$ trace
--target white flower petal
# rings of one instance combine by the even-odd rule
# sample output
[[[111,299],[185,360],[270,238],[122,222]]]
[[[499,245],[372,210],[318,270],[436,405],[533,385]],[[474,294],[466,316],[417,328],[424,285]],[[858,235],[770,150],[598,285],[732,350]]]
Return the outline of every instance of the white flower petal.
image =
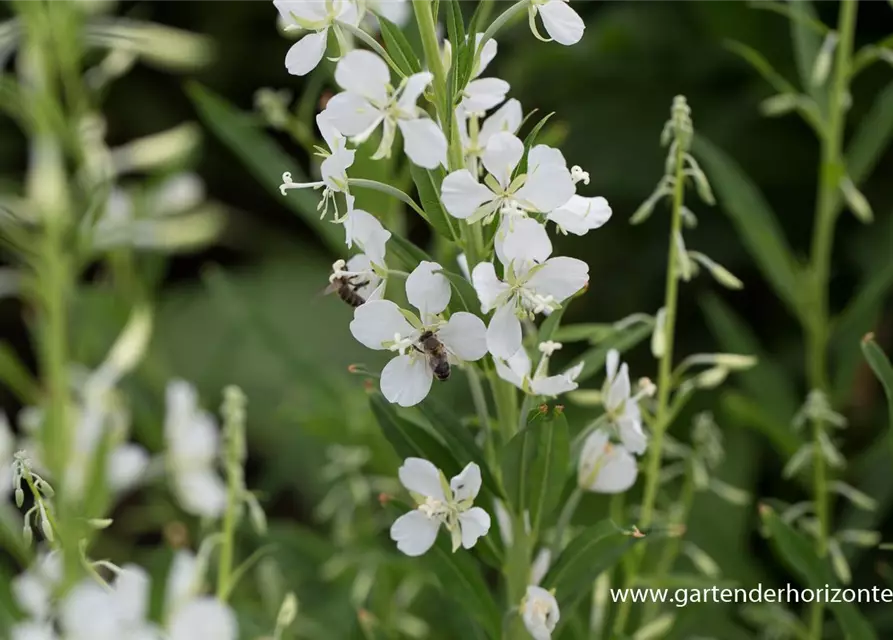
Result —
[[[49,623],[34,621],[27,621],[16,624],[12,627],[11,634],[11,640],[59,640],[53,629],[53,625]]]
[[[545,227],[533,218],[523,218],[518,220],[514,220],[511,225],[504,225],[503,229],[508,226],[501,248],[502,259],[505,265],[514,264],[516,270],[526,270],[533,264],[543,263],[551,255],[552,245]]]
[[[585,27],[583,20],[564,0],[551,0],[545,4],[538,7],[545,28],[550,37],[560,44],[567,46],[575,44],[582,38]]]
[[[416,111],[416,104],[426,87],[433,81],[433,75],[429,72],[421,72],[409,76],[397,102],[398,108],[405,113],[415,115]]]
[[[468,549],[472,548],[476,543],[479,538],[487,534],[491,524],[491,520],[489,514],[483,509],[479,507],[473,507],[467,511],[459,514],[459,523],[461,531],[462,548]]]
[[[432,120],[427,118],[408,119],[401,119],[396,122],[404,138],[404,151],[411,161],[424,168],[433,169],[446,164],[447,158],[447,141],[440,127]]]
[[[469,113],[483,113],[503,102],[507,93],[510,89],[509,83],[499,78],[484,78],[469,82],[463,93],[463,97],[460,106]]]
[[[117,613],[123,621],[133,624],[138,624],[144,622],[148,611],[150,588],[150,579],[148,573],[142,568],[133,564],[127,564],[122,567],[122,571],[115,580],[113,595]]]
[[[606,359],[606,379],[610,382],[616,375],[619,367],[620,357],[618,349],[610,349],[607,354]]]
[[[346,91],[363,97],[379,107],[383,106],[387,100],[387,87],[390,83],[390,74],[387,64],[376,54],[366,50],[356,49],[343,56],[336,65],[335,78],[338,85]]]
[[[580,459],[578,477],[581,487],[587,490],[600,493],[619,493],[627,490],[634,484],[638,471],[635,457],[627,451],[624,446],[610,443],[608,436],[603,430],[597,430],[590,435],[584,444]]]
[[[518,375],[504,360],[494,357],[493,361],[494,363],[497,375],[502,379],[518,388],[523,390],[524,381],[523,377]]]
[[[521,615],[524,625],[534,640],[549,640],[560,618],[560,614],[557,602],[552,593],[538,586],[530,585],[526,591],[523,610]]]
[[[487,313],[496,306],[496,303],[499,296],[509,289],[509,285],[499,280],[496,275],[494,265],[490,262],[483,262],[476,265],[472,273],[472,282],[481,304],[482,312]]]
[[[568,202],[548,214],[547,219],[554,222],[566,232],[581,236],[586,234],[589,230],[596,229],[605,224],[611,217],[612,211],[605,198],[601,197],[590,198],[574,195]]]
[[[405,26],[411,16],[411,8],[408,0],[377,0],[368,4],[374,4],[378,13],[398,26]]]
[[[457,502],[469,499],[474,499],[478,494],[482,485],[482,479],[480,467],[475,462],[469,462],[461,472],[450,480],[450,484],[453,494],[453,499]]]
[[[190,551],[179,550],[175,552],[167,577],[165,592],[165,609],[166,615],[170,616],[176,608],[193,599],[201,589],[201,581],[200,568],[197,557]]]
[[[274,0],[274,5],[278,10],[281,18],[287,24],[296,24],[295,18],[308,22],[320,22],[326,19],[327,13],[327,9],[325,0]]]
[[[577,383],[570,379],[564,374],[559,375],[537,378],[531,381],[531,389],[534,394],[552,397],[574,390],[578,387]]]
[[[557,150],[545,145],[536,145],[530,151],[528,158],[527,178],[524,185],[515,194],[517,199],[539,211],[548,213],[568,202],[575,192],[575,186],[562,154]]]
[[[454,217],[461,219],[469,218],[481,205],[494,199],[495,195],[485,186],[479,183],[468,170],[463,169],[451,173],[444,178],[441,188],[441,196],[442,202],[448,213]]]
[[[382,343],[392,341],[397,333],[404,338],[416,335],[417,331],[411,326],[394,302],[387,300],[376,300],[367,302],[356,309],[354,313],[354,318],[350,324],[350,330],[355,339],[368,348],[379,350],[383,349]]]
[[[317,67],[326,50],[328,34],[328,28],[318,32],[307,34],[290,47],[285,57],[285,66],[291,75],[304,76]]]
[[[441,473],[434,464],[422,458],[406,458],[397,473],[401,483],[408,490],[423,496],[442,501],[446,500],[441,482]]]
[[[60,606],[59,623],[65,637],[77,639],[114,640],[119,637],[122,631],[120,621],[116,616],[113,595],[94,582],[85,580],[72,588],[65,597]]]
[[[452,315],[447,323],[438,330],[437,335],[448,351],[460,360],[467,362],[480,360],[487,352],[486,327],[481,319],[477,316],[467,312],[457,312]]]
[[[524,151],[524,143],[512,133],[502,132],[493,135],[489,140],[482,154],[482,162],[487,171],[494,176],[503,188],[507,187],[511,179],[512,173],[522,158]]]
[[[137,483],[145,472],[149,462],[149,455],[143,447],[132,443],[126,443],[117,447],[111,452],[107,461],[107,481],[113,492],[121,492],[129,490]]]
[[[420,311],[420,316],[424,322],[431,315],[439,314],[445,310],[449,303],[451,296],[451,289],[449,281],[441,272],[444,268],[436,262],[422,261],[408,276],[405,283],[407,300]]]
[[[548,547],[542,547],[535,557],[535,558],[531,566],[531,575],[530,579],[533,586],[538,586],[547,573],[550,567],[551,561],[551,552]]]
[[[239,632],[235,615],[227,605],[212,597],[201,597],[189,602],[177,610],[169,625],[169,640],[197,640],[203,638],[218,640],[236,640]]]
[[[507,359],[514,355],[521,348],[522,338],[521,324],[514,312],[514,306],[510,304],[498,307],[489,324],[487,332],[487,343],[489,352],[498,358]]]
[[[433,379],[433,374],[425,358],[408,355],[402,355],[394,358],[386,364],[381,373],[380,388],[382,393],[388,401],[405,407],[414,406],[423,400],[429,393]],[[372,303],[368,302],[358,309],[358,310]]]
[[[628,370],[628,365],[624,362],[618,370],[617,375],[612,378],[610,384],[605,400],[605,408],[612,412],[616,411],[630,398],[631,390],[631,385]]]
[[[617,420],[617,426],[620,438],[625,448],[634,454],[639,455],[643,454],[647,447],[647,437],[643,430],[638,407],[633,403],[630,404],[634,411],[627,410],[626,415]]]
[[[575,258],[563,257],[555,257],[548,260],[530,277],[525,286],[535,291],[541,295],[551,295],[556,301],[563,301],[576,293],[585,287],[588,281],[588,265],[584,262]]]
[[[468,259],[465,253],[461,253],[456,256],[456,261],[459,267],[460,271],[467,281],[471,281],[471,275],[469,269]]]
[[[391,233],[385,229],[379,220],[364,210],[352,208],[352,195],[349,199],[349,211],[345,216],[344,226],[346,237],[346,244],[350,249],[355,242],[364,251],[375,264],[383,265],[387,241],[391,238]]]
[[[350,92],[341,92],[332,97],[326,105],[325,113],[330,121],[340,133],[346,136],[356,136],[367,133],[383,119],[383,114],[365,98],[358,94]]]
[[[178,499],[182,508],[189,513],[202,517],[217,518],[221,516],[226,508],[227,488],[222,478],[214,469],[198,467],[177,468],[174,482]]]
[[[394,522],[390,529],[390,538],[397,543],[398,550],[407,555],[413,557],[421,556],[428,551],[435,542],[440,524],[438,520],[430,518],[420,511],[416,509],[403,515]]]
[[[484,120],[479,133],[478,142],[485,147],[494,134],[505,132],[515,134],[523,121],[523,116],[521,104],[517,99],[510,99],[497,110]]]
[[[485,44],[480,53],[478,64],[473,71],[472,77],[475,78],[479,77],[496,56],[498,49],[498,45],[496,39],[490,38]],[[484,34],[479,32],[476,36],[476,47],[479,47],[482,38]]]

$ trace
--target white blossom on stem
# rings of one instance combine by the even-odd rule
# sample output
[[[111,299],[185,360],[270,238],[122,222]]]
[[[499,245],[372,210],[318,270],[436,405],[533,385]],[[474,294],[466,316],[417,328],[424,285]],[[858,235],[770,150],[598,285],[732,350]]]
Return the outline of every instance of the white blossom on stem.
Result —
[[[632,394],[627,363],[620,363],[619,351],[613,349],[608,352],[606,360],[606,378],[603,391],[603,402],[609,421],[616,429],[620,439],[626,449],[635,454],[640,455],[646,450],[647,438],[643,430],[641,412],[637,402],[650,392],[651,388],[644,388],[636,394]]]
[[[354,209],[355,198],[350,194],[346,195],[347,210],[341,219],[344,227],[346,244],[350,249],[355,245],[364,252],[372,263],[381,267],[385,267],[386,244],[392,235],[375,216],[363,210]]]
[[[422,401],[430,391],[433,379],[433,370],[418,343],[423,334],[430,332],[445,348],[450,363],[478,360],[486,354],[486,329],[480,318],[468,312],[455,312],[445,322],[441,315],[449,303],[452,291],[448,280],[441,272],[442,268],[438,263],[422,261],[408,277],[406,283],[407,300],[420,312],[418,316],[399,307],[389,300],[372,300],[358,307],[350,326],[351,333],[359,342],[372,349],[392,351],[398,354],[382,369],[380,383],[381,392],[388,401],[403,406],[412,406]]]
[[[574,195],[566,203],[546,215],[546,219],[556,224],[558,230],[565,234],[570,233],[580,236],[584,235],[589,231],[603,226],[611,217],[612,211],[606,199],[602,197],[586,197]]]
[[[582,449],[578,466],[578,483],[581,488],[593,492],[610,494],[624,492],[634,484],[638,473],[636,459],[624,445],[610,442],[609,434],[602,430],[596,430],[587,437]]]
[[[520,605],[521,618],[528,632],[534,640],[550,640],[560,618],[560,613],[558,605],[553,593],[536,585],[529,585]]]
[[[376,15],[380,15],[391,22],[401,27],[405,26],[411,17],[412,12],[409,0],[366,0],[366,5],[369,10]],[[378,26],[376,21],[376,28]]]
[[[330,285],[337,279],[347,279],[356,294],[365,301],[383,299],[386,280],[379,275],[369,257],[364,253],[353,255],[348,261],[338,259],[332,266],[332,273],[329,278]]]
[[[510,132],[499,132],[490,137],[481,157],[484,167],[488,173],[482,185],[471,172],[466,169],[455,171],[446,176],[441,187],[442,202],[447,211],[453,216],[471,223],[480,220],[488,222],[498,213],[511,218],[524,217],[531,212],[548,213],[564,204],[574,195],[575,189],[573,179],[561,152],[545,145],[536,145],[530,151],[527,158],[527,173],[512,177],[524,154],[524,143]]]
[[[342,193],[349,194],[347,170],[353,164],[355,157],[355,151],[347,148],[345,137],[339,133],[330,120],[325,111],[316,116],[317,126],[328,148],[316,147],[318,156],[322,157],[323,161],[320,166],[321,181],[302,183],[293,182],[290,171],[283,173],[280,191],[284,197],[289,189],[323,189],[321,201],[316,209],[321,212],[321,219],[327,216],[330,204],[335,208],[335,221],[340,223],[335,197],[335,193]]]
[[[585,287],[588,281],[588,265],[580,260],[568,257],[551,257],[552,245],[543,226],[530,217],[516,221],[497,250],[497,254],[504,267],[504,279],[497,277],[493,262],[483,262],[476,265],[472,273],[472,282],[485,313],[495,309],[487,330],[487,348],[495,357],[508,360],[517,354],[522,342],[521,317],[531,318],[540,313],[548,314],[561,307],[561,303]]]
[[[517,387],[526,393],[551,397],[555,397],[563,393],[574,390],[578,387],[576,380],[584,366],[583,362],[558,375],[548,376],[548,361],[554,351],[561,348],[562,344],[550,341],[539,344],[539,349],[542,355],[535,372],[531,375],[532,365],[526,350],[522,347],[508,360],[493,358],[498,376]]]
[[[164,427],[170,476],[177,499],[185,511],[201,517],[217,518],[221,516],[226,506],[226,486],[217,468],[221,447],[219,430],[215,417],[199,406],[197,392],[190,383],[180,380],[174,380],[168,384],[166,392],[166,410]]]
[[[471,506],[482,485],[481,471],[477,464],[470,463],[447,483],[444,474],[429,461],[419,458],[407,458],[398,471],[399,480],[410,492],[417,504],[417,508],[403,515],[394,522],[390,530],[391,539],[395,541],[399,550],[409,556],[420,556],[429,550],[434,543],[441,525],[445,526],[451,537],[453,553],[461,546],[466,549],[472,548],[480,537],[486,535],[492,522],[489,515],[483,508]]]
[[[225,640],[235,640],[238,636],[237,622],[233,611],[227,604],[202,593],[204,566],[191,551],[177,551],[167,577],[164,602],[164,626],[170,640],[190,640],[204,637]]]
[[[498,44],[496,40],[491,38],[487,41],[482,49],[476,66],[472,69],[471,78],[462,93],[462,99],[459,106],[464,112],[478,114],[485,112],[503,102],[510,88],[509,83],[501,79],[493,77],[489,78],[479,78],[483,72],[496,56]],[[479,44],[483,34],[479,33],[476,37],[475,49]]]
[[[366,140],[381,125],[383,129],[381,142],[372,159],[389,158],[397,128],[404,138],[404,151],[414,164],[430,169],[446,164],[447,142],[441,128],[416,105],[417,101],[433,78],[431,72],[422,72],[409,76],[396,89],[392,86],[388,66],[378,55],[365,50],[355,50],[344,56],[336,65],[335,80],[344,91],[329,99],[325,112],[338,130],[358,143]]]
[[[488,116],[480,123],[478,114],[470,114],[460,107],[456,109],[459,136],[463,151],[463,157],[480,158],[490,139],[497,133],[506,133],[516,134],[523,121],[522,107],[519,101],[513,98],[507,101],[495,111]]]
[[[570,8],[568,0],[531,0],[529,11],[529,21],[531,30],[538,39],[545,41],[554,41],[566,46],[576,44],[582,38],[585,27],[583,20],[574,10]],[[539,34],[535,20],[538,13],[550,38],[545,38]]]
[[[287,30],[300,29],[308,32],[290,48],[286,55],[285,66],[290,74],[302,76],[316,68],[326,51],[329,31],[333,28],[340,40],[340,31],[334,22],[339,21],[353,25],[357,25],[360,17],[355,0],[273,0]]]

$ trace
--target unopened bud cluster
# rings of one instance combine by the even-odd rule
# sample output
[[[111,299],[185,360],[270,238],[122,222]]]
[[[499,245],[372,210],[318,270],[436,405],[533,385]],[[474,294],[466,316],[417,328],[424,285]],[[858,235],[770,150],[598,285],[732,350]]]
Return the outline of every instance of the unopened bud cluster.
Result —
[[[12,480],[16,504],[20,509],[24,504],[25,492],[22,486],[22,480],[34,496],[34,504],[24,515],[23,535],[26,545],[30,545],[33,540],[32,522],[38,525],[45,539],[51,542],[55,539],[53,527],[47,510],[46,501],[54,497],[55,492],[50,484],[43,478],[32,470],[31,462],[25,451],[18,451],[14,456],[12,468],[13,472]]]

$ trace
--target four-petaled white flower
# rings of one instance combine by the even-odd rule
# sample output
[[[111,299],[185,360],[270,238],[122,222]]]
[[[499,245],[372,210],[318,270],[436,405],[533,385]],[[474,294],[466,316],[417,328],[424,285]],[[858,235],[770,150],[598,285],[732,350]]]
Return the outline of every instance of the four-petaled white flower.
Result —
[[[645,388],[635,395],[631,395],[631,386],[627,363],[620,364],[619,352],[613,349],[608,352],[606,360],[606,378],[603,391],[604,404],[605,410],[611,423],[616,429],[622,443],[630,452],[640,455],[646,450],[647,438],[643,430],[641,412],[637,402],[649,391]]]
[[[352,166],[355,159],[355,151],[346,147],[346,139],[332,124],[325,111],[316,116],[317,126],[328,148],[316,147],[318,156],[324,158],[320,166],[321,181],[302,183],[293,182],[290,171],[283,173],[279,192],[284,196],[288,190],[309,188],[316,189],[323,188],[322,197],[317,207],[323,219],[327,214],[331,203],[335,211],[335,222],[341,222],[342,218],[338,216],[337,203],[334,196],[338,192],[348,194],[348,182],[347,169]]]
[[[612,211],[606,199],[602,197],[593,198],[574,195],[570,200],[547,215],[546,219],[555,223],[559,231],[565,234],[570,233],[580,236],[584,235],[589,231],[603,226],[611,217]]]
[[[580,455],[578,470],[578,485],[588,491],[611,494],[624,492],[634,484],[638,472],[636,460],[624,445],[611,442],[608,433],[602,430],[596,430],[587,437]]]
[[[522,346],[509,360],[494,358],[497,373],[499,377],[529,394],[553,397],[574,390],[578,387],[576,380],[582,371],[584,363],[582,362],[558,375],[548,376],[548,361],[555,350],[560,349],[562,344],[550,341],[540,344],[538,348],[543,355],[540,360],[535,372],[531,375],[532,363],[526,351]]]
[[[455,171],[446,176],[441,187],[442,202],[447,211],[453,216],[471,223],[480,220],[490,221],[498,212],[510,217],[526,217],[528,212],[548,213],[568,202],[575,192],[573,179],[561,152],[545,145],[536,145],[529,151],[527,173],[512,177],[524,154],[524,144],[513,133],[501,132],[491,136],[481,156],[483,164],[488,173],[482,185],[468,169]]]
[[[459,107],[467,113],[481,114],[503,102],[510,88],[509,83],[501,79],[493,77],[489,78],[480,78],[480,76],[496,55],[498,46],[496,40],[490,38],[485,44],[481,51],[478,63],[472,70],[471,78],[462,93],[462,98]],[[479,33],[476,37],[475,47],[478,47],[483,34]]]
[[[520,606],[521,617],[526,628],[534,640],[549,640],[560,618],[560,614],[557,602],[552,592],[535,585],[529,585]]]
[[[395,90],[392,86],[388,66],[380,57],[369,51],[355,50],[344,56],[336,65],[335,80],[345,90],[329,100],[325,110],[335,127],[344,135],[350,137],[356,142],[363,142],[383,123],[382,141],[372,159],[389,158],[397,128],[403,134],[405,154],[417,165],[430,169],[446,163],[447,141],[439,126],[431,119],[423,116],[423,112],[415,103],[433,79],[431,72],[422,72],[409,76]]]
[[[496,309],[487,329],[487,345],[491,355],[506,360],[512,358],[521,347],[521,317],[532,317],[539,313],[549,313],[561,307],[561,302],[580,291],[588,281],[588,265],[580,260],[568,257],[551,257],[552,246],[544,227],[533,219],[527,218],[516,221],[496,251],[504,267],[504,279],[498,279],[493,263],[483,262],[476,265],[472,273],[472,280],[484,313]]]
[[[351,333],[359,342],[372,349],[393,351],[399,354],[382,369],[380,383],[381,392],[388,401],[404,406],[412,406],[422,401],[430,391],[434,374],[419,343],[420,338],[430,332],[444,347],[450,363],[479,360],[487,353],[486,330],[480,318],[468,312],[454,312],[446,322],[439,316],[449,305],[451,291],[448,279],[441,273],[442,268],[438,263],[422,261],[408,277],[406,283],[406,295],[409,302],[419,310],[419,316],[401,309],[393,302],[386,300],[369,301],[356,309],[350,327]]]
[[[347,205],[347,210],[342,219],[345,232],[345,240],[348,248],[352,248],[354,244],[366,254],[372,263],[384,268],[386,265],[385,260],[386,244],[392,235],[390,231],[386,230],[379,220],[369,213],[360,209],[354,209],[355,196],[347,194],[345,197]]]
[[[166,411],[164,425],[164,433],[167,445],[168,465],[176,497],[185,511],[198,516],[216,518],[222,514],[226,505],[226,486],[217,469],[220,447],[220,435],[215,417],[199,406],[197,392],[190,383],[180,380],[174,380],[168,384],[166,392]]]
[[[454,552],[461,546],[467,549],[473,547],[479,538],[487,534],[491,523],[489,514],[483,508],[471,506],[482,485],[481,471],[477,464],[470,463],[447,483],[444,474],[429,461],[418,458],[407,458],[398,471],[399,480],[410,492],[418,505],[415,509],[403,515],[394,522],[390,530],[391,539],[395,541],[399,550],[409,556],[420,556],[429,550],[434,543],[441,525],[445,526],[450,533]]]
[[[585,29],[585,25],[582,19],[574,10],[569,7],[568,0],[532,0],[529,9],[529,17],[530,27],[534,35],[540,40],[547,41],[552,40],[566,46],[570,46],[579,42]],[[539,34],[536,26],[535,17],[538,12],[550,38],[545,38]]]
[[[340,40],[340,34],[335,22],[339,21],[356,26],[360,17],[355,0],[274,0],[274,4],[278,10],[287,30],[300,29],[310,32],[295,43],[286,54],[285,65],[290,74],[302,76],[316,68],[326,51],[329,29],[333,27]]]

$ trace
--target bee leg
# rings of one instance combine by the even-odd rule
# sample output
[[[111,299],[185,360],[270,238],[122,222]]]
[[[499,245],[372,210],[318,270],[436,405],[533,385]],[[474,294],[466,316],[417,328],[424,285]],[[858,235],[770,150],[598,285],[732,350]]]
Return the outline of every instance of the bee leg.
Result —
[[[369,284],[369,280],[367,280],[357,283],[351,283],[351,285],[354,291],[357,291],[363,287]]]

